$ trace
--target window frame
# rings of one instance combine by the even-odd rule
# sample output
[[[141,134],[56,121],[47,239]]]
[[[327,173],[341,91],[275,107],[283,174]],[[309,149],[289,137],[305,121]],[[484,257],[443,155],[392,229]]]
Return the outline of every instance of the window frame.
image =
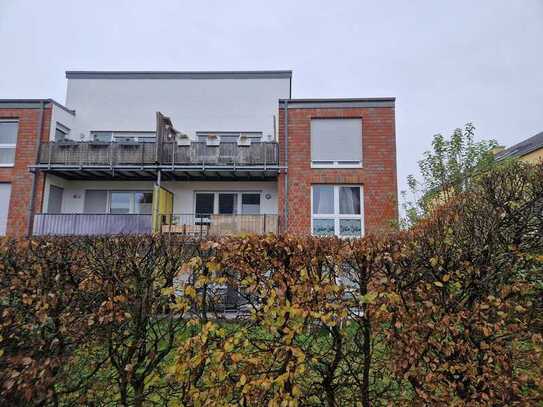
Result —
[[[363,237],[365,233],[364,216],[364,192],[362,184],[312,184],[310,194],[310,212],[311,220],[310,224],[312,236],[316,236],[325,237],[322,235],[318,235],[314,233],[314,219],[332,219],[334,222],[334,234],[329,236],[337,236],[341,238],[356,238]],[[314,196],[314,188],[320,186],[329,186],[333,187],[333,203],[334,213],[330,214],[317,214],[313,213],[314,205],[313,194]],[[360,195],[360,214],[340,214],[340,188],[343,187],[358,188]],[[353,219],[360,220],[361,226],[361,231],[360,235],[340,235],[340,219]]]
[[[71,129],[59,122],[56,122],[55,128],[55,132],[54,141],[57,142],[64,142],[69,141],[69,137],[68,137],[71,131]],[[63,140],[58,140],[57,137],[57,131],[63,134]]]
[[[101,130],[92,130],[89,132],[90,136],[91,142],[98,143],[121,143],[119,144],[128,143],[156,143],[156,132],[150,131],[123,131]],[[96,136],[108,136],[110,140],[106,141],[96,140]]]
[[[260,199],[259,208],[259,215],[262,214],[262,191],[254,190],[242,190],[244,191],[236,190],[195,190],[193,195],[193,211],[196,215],[196,198],[197,194],[214,194],[213,213],[208,215],[219,215],[219,194],[236,194],[236,206],[234,215],[256,215],[254,214],[246,214],[242,213],[242,200],[244,194],[259,195]]]
[[[152,202],[151,205],[151,213],[138,213],[135,211],[136,207],[136,193],[148,193],[153,194],[153,190],[118,190],[108,190],[107,199],[107,213],[114,215],[116,214],[111,212],[112,194],[117,193],[126,193],[130,194],[130,203],[129,212],[121,215],[147,215],[152,214]]]
[[[243,131],[196,131],[196,141],[204,143],[208,140],[211,135],[218,138],[220,143],[238,143],[242,136],[248,138],[252,142],[261,142],[263,139],[263,132]],[[228,141],[223,141],[223,137],[233,138],[235,136],[236,140]]]
[[[15,143],[0,143],[0,149],[13,149],[14,151],[14,155],[13,162],[11,163],[0,163],[0,168],[6,168],[13,167],[15,166],[16,154],[16,150],[18,138],[19,126],[19,120],[17,119],[0,119],[0,123],[15,123],[17,124],[17,128],[16,137]]]
[[[364,121],[362,117],[358,116],[337,117],[333,116],[334,117],[311,117],[310,120],[309,132],[310,146],[310,168],[320,169],[321,168],[344,169],[363,168],[364,152]],[[311,127],[311,122],[314,120],[360,120],[361,128],[361,155],[360,160],[313,160],[311,154],[311,144],[312,140]]]
[[[102,191],[106,191],[106,210],[104,214],[113,215],[148,215],[152,214],[152,202],[151,205],[151,213],[139,213],[135,212],[136,206],[136,193],[148,193],[153,195],[153,190],[141,189],[136,190],[110,189],[112,190],[104,189],[91,189],[84,189],[85,197],[87,192],[97,190]],[[123,213],[125,214],[117,213],[111,213],[112,193],[126,193],[130,194],[130,202],[129,213]],[[85,198],[82,200],[85,201]]]

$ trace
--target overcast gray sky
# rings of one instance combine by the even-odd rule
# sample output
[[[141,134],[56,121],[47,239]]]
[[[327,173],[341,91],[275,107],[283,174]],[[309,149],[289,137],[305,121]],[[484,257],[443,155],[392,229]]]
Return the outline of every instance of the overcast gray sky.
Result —
[[[405,188],[406,175],[417,172],[417,161],[430,146],[432,135],[439,132],[448,134],[470,120],[476,125],[478,138],[493,138],[508,146],[543,130],[543,0],[493,0],[289,1],[159,1],[112,1],[0,0],[0,98],[54,98],[63,103],[65,98],[64,70],[236,70],[293,69],[293,97],[364,97],[395,96],[397,100],[398,175],[401,188]]]

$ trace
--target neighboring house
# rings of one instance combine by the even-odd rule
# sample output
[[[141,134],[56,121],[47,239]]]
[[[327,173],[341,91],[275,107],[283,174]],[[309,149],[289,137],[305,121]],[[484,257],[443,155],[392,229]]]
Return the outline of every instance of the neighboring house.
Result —
[[[511,147],[502,150],[496,153],[495,157],[497,161],[499,161],[510,158],[516,158],[527,163],[535,164],[543,161],[543,132],[541,132]]]
[[[397,219],[395,131],[394,98],[349,99],[291,99],[292,71],[213,72],[66,72],[67,82],[66,108],[51,100],[0,101],[0,140],[10,152],[0,155],[6,168],[0,168],[0,212],[7,235],[42,234],[94,234],[163,232],[193,234],[220,234],[283,232],[302,234],[353,236],[390,229]]]

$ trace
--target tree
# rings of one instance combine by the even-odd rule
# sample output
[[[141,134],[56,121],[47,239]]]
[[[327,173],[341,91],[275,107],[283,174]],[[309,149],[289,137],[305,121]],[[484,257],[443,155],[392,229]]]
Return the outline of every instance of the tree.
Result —
[[[440,134],[435,135],[432,142],[432,150],[424,152],[424,157],[418,163],[422,180],[417,180],[413,175],[409,175],[407,179],[411,198],[406,191],[402,191],[403,205],[405,216],[402,222],[403,226],[410,226],[429,214],[432,209],[439,204],[446,203],[457,194],[467,190],[470,186],[474,175],[485,171],[492,167],[495,163],[492,151],[497,145],[496,141],[490,140],[475,141],[475,128],[472,123],[467,123],[463,129],[457,127],[449,140]]]

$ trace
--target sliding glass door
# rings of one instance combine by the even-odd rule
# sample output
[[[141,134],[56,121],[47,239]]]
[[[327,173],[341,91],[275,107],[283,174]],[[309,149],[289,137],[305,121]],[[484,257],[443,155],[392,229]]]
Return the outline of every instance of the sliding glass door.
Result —
[[[224,192],[195,192],[195,213],[199,215],[223,214],[228,215],[233,215],[237,214],[250,215],[260,214],[261,210],[261,192]]]
[[[219,193],[219,201],[218,214],[227,214],[231,215],[237,213],[237,193]]]

